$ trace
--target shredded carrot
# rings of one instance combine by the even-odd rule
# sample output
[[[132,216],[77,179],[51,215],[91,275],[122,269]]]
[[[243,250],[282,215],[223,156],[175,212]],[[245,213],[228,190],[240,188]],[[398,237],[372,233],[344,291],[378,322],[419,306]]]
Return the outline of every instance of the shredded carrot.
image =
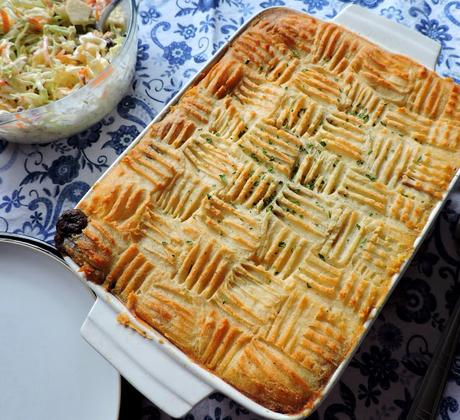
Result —
[[[2,19],[3,33],[5,34],[9,32],[10,28],[10,24],[9,17],[7,13],[4,9],[0,9],[1,21]]]
[[[58,60],[64,64],[68,64],[75,65],[79,62],[70,56],[65,54],[64,50],[60,50],[56,55],[56,57]]]
[[[113,68],[111,65],[108,67],[95,78],[93,79],[92,83],[94,87],[95,87],[101,84],[103,80],[105,80],[109,75],[113,73]]]
[[[96,0],[92,6],[94,10],[95,14],[96,21],[97,20],[99,20],[103,7],[100,3],[96,2],[98,1]]]
[[[32,26],[34,30],[38,31],[42,31],[43,27],[43,23],[46,21],[43,18],[39,17],[30,17],[28,20],[29,22]]]
[[[87,83],[86,82],[89,77],[88,69],[86,68],[81,68],[79,71],[79,76],[83,83]]]

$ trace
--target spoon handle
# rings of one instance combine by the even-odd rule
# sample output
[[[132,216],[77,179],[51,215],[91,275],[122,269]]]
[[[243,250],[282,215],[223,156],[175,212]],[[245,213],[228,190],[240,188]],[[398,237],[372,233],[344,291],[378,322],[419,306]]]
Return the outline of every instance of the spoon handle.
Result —
[[[103,32],[106,22],[108,18],[112,12],[122,0],[112,0],[111,3],[106,6],[103,10],[99,19],[96,24],[96,27],[98,31]]]
[[[438,407],[442,396],[453,359],[456,353],[457,346],[460,336],[460,299],[459,299],[441,336],[429,367],[413,401],[406,420],[431,420],[435,419],[438,411]]]

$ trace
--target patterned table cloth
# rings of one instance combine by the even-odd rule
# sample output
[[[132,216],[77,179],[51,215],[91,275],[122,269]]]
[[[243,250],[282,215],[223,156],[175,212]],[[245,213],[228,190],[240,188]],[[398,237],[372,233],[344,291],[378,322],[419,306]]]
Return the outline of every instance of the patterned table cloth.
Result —
[[[56,219],[63,210],[74,206],[92,184],[172,97],[198,70],[238,27],[255,12],[270,6],[283,5],[304,11],[323,19],[331,19],[350,2],[356,3],[392,20],[408,26],[437,41],[443,46],[436,71],[460,81],[460,0],[159,0],[145,0],[140,4],[138,52],[135,78],[128,93],[111,114],[89,129],[77,135],[51,144],[30,146],[10,144],[0,140],[0,230],[33,236],[52,243]],[[451,197],[432,231],[340,381],[312,419],[404,419],[414,394],[425,372],[441,332],[460,293],[460,250],[453,238],[453,229],[460,213],[460,185]],[[255,416],[220,394],[213,394],[197,406],[186,418],[207,420],[254,419]],[[452,368],[448,385],[441,403],[439,416],[444,420],[460,418],[460,351]],[[135,398],[137,406],[132,409],[139,419],[169,418],[145,399]]]

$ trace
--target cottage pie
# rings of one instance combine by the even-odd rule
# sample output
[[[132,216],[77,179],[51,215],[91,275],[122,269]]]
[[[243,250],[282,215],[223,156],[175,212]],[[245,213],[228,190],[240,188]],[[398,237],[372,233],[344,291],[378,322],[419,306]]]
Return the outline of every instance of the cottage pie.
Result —
[[[293,11],[279,9],[265,12],[238,37],[219,61],[191,88],[160,122],[156,123],[78,206],[79,210],[64,215],[58,224],[57,245],[79,265],[84,274],[119,298],[137,317],[154,327],[192,359],[262,405],[283,414],[311,409],[331,375],[358,342],[370,313],[384,301],[395,274],[412,253],[415,238],[420,234],[434,205],[440,201],[460,163],[460,88],[452,81],[441,77],[405,57],[386,52],[346,29]]]

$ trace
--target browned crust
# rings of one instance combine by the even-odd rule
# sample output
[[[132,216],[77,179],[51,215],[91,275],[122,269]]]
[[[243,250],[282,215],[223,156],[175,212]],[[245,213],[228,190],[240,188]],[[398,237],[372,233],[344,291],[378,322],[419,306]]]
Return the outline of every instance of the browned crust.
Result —
[[[364,39],[340,27],[289,10],[277,9],[263,12],[179,101],[94,189],[78,207],[88,216],[88,225],[80,229],[58,229],[59,250],[71,256],[90,280],[102,285],[121,300],[143,322],[159,331],[192,359],[262,405],[280,413],[297,413],[313,407],[330,377],[360,339],[368,315],[385,299],[392,277],[412,253],[414,241],[425,225],[430,211],[446,191],[460,161],[460,88],[451,81],[440,77],[406,57],[385,52]]]

